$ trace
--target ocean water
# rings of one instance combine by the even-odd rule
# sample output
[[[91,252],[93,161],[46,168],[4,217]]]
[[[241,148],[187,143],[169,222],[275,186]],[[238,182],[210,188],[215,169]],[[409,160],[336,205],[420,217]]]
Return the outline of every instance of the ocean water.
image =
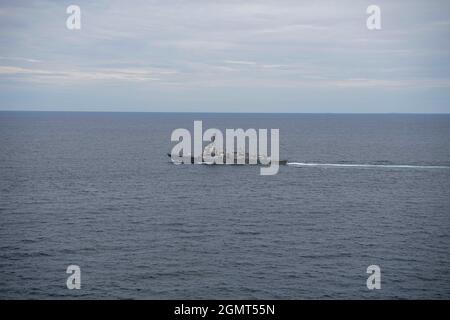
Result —
[[[124,113],[0,112],[0,298],[61,298],[188,299],[203,298],[226,299],[307,299],[450,298],[450,115],[196,114]],[[261,176],[256,166],[225,166],[173,165],[166,155],[171,149],[170,133],[177,128],[193,129],[193,120],[203,120],[203,128],[280,128],[280,157],[292,162],[273,176]],[[66,289],[66,268],[73,263],[81,267],[81,290]],[[381,290],[368,290],[366,268],[374,264],[381,267]]]

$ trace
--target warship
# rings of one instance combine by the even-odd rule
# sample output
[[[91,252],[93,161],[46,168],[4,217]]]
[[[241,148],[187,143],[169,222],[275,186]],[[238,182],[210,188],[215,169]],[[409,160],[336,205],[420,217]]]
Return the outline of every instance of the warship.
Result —
[[[226,156],[222,154],[222,163],[218,163],[209,161],[207,161],[202,157],[196,158],[192,156],[188,155],[185,157],[182,156],[177,159],[173,159],[170,153],[167,154],[171,159],[173,163],[178,164],[194,164],[217,165],[227,165],[231,164],[240,165],[270,165],[274,163],[268,156],[265,160],[261,162],[262,158],[254,159],[251,158],[248,153],[242,154],[243,153],[234,152],[234,158],[232,163],[226,161]],[[278,165],[286,165],[288,161],[286,160],[277,160]],[[212,154],[213,158],[215,156]],[[240,160],[240,162],[237,161]]]

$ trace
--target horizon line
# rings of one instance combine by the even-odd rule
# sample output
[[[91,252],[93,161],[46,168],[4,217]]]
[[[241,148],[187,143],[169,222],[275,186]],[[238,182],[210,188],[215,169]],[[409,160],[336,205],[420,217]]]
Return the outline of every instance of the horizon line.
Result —
[[[240,112],[206,111],[117,111],[110,111],[102,110],[104,111],[86,110],[29,110],[25,109],[15,110],[4,110],[0,109],[0,112],[47,112],[76,113],[147,113],[170,114],[170,113],[177,114],[244,114],[347,114],[370,115],[450,115],[450,112]]]

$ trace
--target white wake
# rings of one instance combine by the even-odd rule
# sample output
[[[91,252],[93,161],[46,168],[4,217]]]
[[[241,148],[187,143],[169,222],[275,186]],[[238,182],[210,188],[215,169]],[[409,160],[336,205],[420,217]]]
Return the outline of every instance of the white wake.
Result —
[[[439,166],[417,165],[399,165],[369,164],[347,164],[325,163],[313,163],[291,162],[286,163],[288,166],[303,167],[350,167],[373,168],[393,168],[416,169],[450,169],[450,166]]]

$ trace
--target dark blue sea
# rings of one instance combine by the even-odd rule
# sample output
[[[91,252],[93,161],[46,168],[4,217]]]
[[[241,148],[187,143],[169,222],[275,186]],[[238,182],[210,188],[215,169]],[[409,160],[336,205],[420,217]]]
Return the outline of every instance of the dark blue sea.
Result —
[[[307,299],[450,298],[450,115],[249,114],[92,113],[74,112],[0,112],[0,298],[16,299],[57,298],[190,299]],[[203,120],[203,128],[280,128],[280,157],[291,162],[313,164],[281,166],[278,175],[261,176],[258,166],[173,165],[167,155],[175,144],[170,141],[171,132],[178,127],[193,130],[193,120]],[[66,286],[66,267],[73,264],[81,267],[81,290],[69,290]],[[366,269],[369,265],[378,265],[381,270],[381,290],[368,290]]]

